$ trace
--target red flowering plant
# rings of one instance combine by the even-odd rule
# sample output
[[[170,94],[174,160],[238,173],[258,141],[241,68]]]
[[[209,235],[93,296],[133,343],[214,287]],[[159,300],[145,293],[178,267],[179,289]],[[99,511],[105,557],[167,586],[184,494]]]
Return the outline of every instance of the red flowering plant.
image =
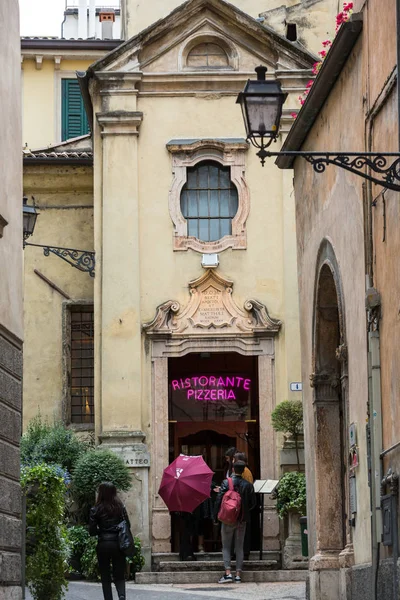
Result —
[[[336,16],[336,22],[335,35],[336,35],[341,25],[349,20],[350,16],[353,11],[353,2],[344,2],[343,6],[343,10]],[[315,62],[312,68],[312,73],[315,77],[317,75],[327,55],[332,44],[332,40],[328,39],[322,42],[322,50],[318,53],[321,58],[318,62]],[[311,88],[314,82],[314,78],[308,81],[308,82],[304,91],[299,97],[300,104],[303,105],[305,102]],[[294,112],[290,114],[294,119],[298,115]]]

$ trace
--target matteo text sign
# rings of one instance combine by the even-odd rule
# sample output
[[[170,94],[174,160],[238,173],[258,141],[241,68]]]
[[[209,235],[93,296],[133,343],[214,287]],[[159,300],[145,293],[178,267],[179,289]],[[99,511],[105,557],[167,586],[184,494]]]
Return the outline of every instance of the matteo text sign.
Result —
[[[120,454],[126,466],[131,467],[150,467],[150,453],[139,452],[130,450],[124,450]]]

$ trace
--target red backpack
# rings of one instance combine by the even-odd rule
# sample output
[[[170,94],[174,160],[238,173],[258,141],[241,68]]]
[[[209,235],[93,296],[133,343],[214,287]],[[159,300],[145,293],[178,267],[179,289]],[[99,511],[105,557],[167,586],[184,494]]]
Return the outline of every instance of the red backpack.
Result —
[[[229,488],[223,496],[220,509],[218,513],[218,519],[223,523],[229,525],[234,525],[238,523],[241,514],[242,502],[240,494],[236,491],[234,489],[232,478],[229,477],[228,480]]]

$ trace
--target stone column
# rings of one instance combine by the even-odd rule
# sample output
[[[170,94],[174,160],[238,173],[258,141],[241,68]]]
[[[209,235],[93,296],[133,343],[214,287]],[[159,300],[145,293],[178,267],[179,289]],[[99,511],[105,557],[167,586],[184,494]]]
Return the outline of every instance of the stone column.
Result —
[[[116,76],[112,73],[96,73],[96,87],[93,92],[96,115],[95,138],[95,190],[96,290],[95,297],[96,325],[95,329],[96,343],[96,432],[101,443],[121,455],[131,470],[133,487],[125,499],[132,525],[132,532],[141,538],[147,568],[150,568],[151,550],[149,524],[149,475],[150,459],[145,442],[142,420],[142,347],[140,293],[139,201],[138,178],[138,137],[143,115],[136,110],[137,92],[131,84],[139,75]]]
[[[260,479],[277,479],[276,452],[276,436],[271,423],[271,414],[275,406],[274,363],[274,354],[269,355],[262,355],[258,357],[259,393],[260,449]],[[264,540],[263,549],[268,550],[279,550],[280,546],[279,539],[279,520],[276,508],[276,502],[268,496],[264,497],[264,530],[263,534]]]
[[[310,560],[310,597],[316,600],[335,600],[340,597],[339,556],[344,546],[343,500],[342,457],[340,426],[341,428],[339,393],[340,380],[336,373],[322,372],[311,375],[311,384],[315,389],[314,411],[315,415],[315,475],[316,491],[315,495],[316,517],[316,553]]]
[[[162,499],[158,494],[158,490],[160,485],[164,468],[169,464],[168,445],[169,432],[168,419],[168,358],[162,357],[154,357],[152,363],[153,414],[153,454],[154,460],[152,488],[152,503],[153,507],[152,524],[152,543],[154,552],[171,552],[171,546],[170,541],[171,535],[171,518],[169,512]]]

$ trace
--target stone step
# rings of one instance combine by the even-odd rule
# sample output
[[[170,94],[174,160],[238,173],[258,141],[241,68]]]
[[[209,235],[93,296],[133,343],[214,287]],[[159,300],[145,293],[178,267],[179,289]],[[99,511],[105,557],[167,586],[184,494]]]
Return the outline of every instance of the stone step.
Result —
[[[213,571],[197,571],[175,572],[171,571],[167,572],[141,572],[136,574],[136,583],[144,585],[157,584],[189,584],[216,583],[219,575],[223,573],[223,569],[220,569],[220,573]],[[244,571],[242,577],[243,582],[269,583],[282,582],[291,582],[306,581],[308,571],[296,570],[276,570],[272,571]]]
[[[219,560],[211,561],[211,560],[183,561],[168,561],[159,563],[157,571],[164,572],[209,571],[220,571],[223,565],[222,556]],[[244,561],[244,571],[275,570],[279,567],[276,561],[261,560],[263,561]],[[232,560],[232,567],[234,567],[236,563]]]
[[[155,567],[161,562],[175,561],[179,561],[179,553],[152,553],[152,562]],[[222,552],[200,553],[195,553],[197,560],[206,561],[222,561]],[[277,550],[275,551],[263,551],[263,560],[272,560],[277,561],[279,564],[281,560],[281,552]],[[250,554],[250,561],[259,561],[259,551],[252,551]]]

